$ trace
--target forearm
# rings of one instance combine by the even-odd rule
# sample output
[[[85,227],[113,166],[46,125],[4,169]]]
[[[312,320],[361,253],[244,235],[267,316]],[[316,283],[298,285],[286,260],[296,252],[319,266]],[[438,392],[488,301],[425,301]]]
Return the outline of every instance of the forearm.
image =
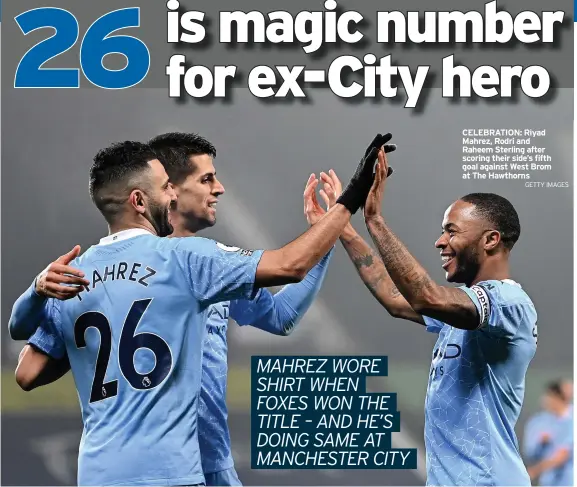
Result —
[[[264,252],[259,263],[256,274],[255,285],[259,287],[267,287],[301,281],[306,275],[332,247],[348,222],[351,214],[344,206],[337,204],[312,227],[296,239],[278,250]]]
[[[38,387],[50,384],[62,378],[65,374],[71,370],[70,364],[67,358],[59,360],[50,359],[50,364],[46,369],[42,371],[35,383],[35,387]]]
[[[44,353],[38,350],[32,345],[28,344],[23,349],[19,357],[18,365],[15,372],[16,380],[20,387],[25,391],[29,391],[41,386],[49,384],[57,380],[70,370],[70,366],[67,358],[59,360],[53,359]]]
[[[289,257],[289,261],[296,261],[295,267],[305,270],[306,275],[334,245],[346,224],[349,222],[351,214],[344,206],[337,204],[330,210],[314,225],[306,232],[283,248]]]
[[[301,282],[287,285],[272,297],[273,304],[272,308],[269,312],[254,323],[255,327],[260,328],[273,334],[285,336],[289,335],[294,329],[308,310],[317,296],[323,284],[331,257],[334,252],[334,248],[315,266],[311,270]]]
[[[431,302],[438,286],[429,276],[425,269],[421,266],[397,237],[389,228],[382,218],[373,218],[367,221],[367,228],[373,240],[392,281],[409,304],[415,309],[421,309]]]
[[[32,336],[38,327],[47,317],[46,307],[47,299],[37,294],[34,289],[36,283],[33,283],[17,300],[13,306],[11,315],[9,321],[9,332],[12,339],[17,340],[27,340]]]
[[[365,285],[372,294],[387,311],[394,317],[404,318],[423,323],[422,317],[412,309],[410,305],[400,292],[389,275],[382,259],[349,224],[345,228],[340,238],[340,240],[349,257],[353,263],[358,274]]]
[[[469,296],[461,289],[442,286],[437,285],[428,274],[386,224],[381,216],[367,220],[367,227],[388,272],[392,280],[400,292],[414,310],[418,313],[438,320],[455,327],[463,329],[476,329],[479,325],[479,318],[477,308]]]

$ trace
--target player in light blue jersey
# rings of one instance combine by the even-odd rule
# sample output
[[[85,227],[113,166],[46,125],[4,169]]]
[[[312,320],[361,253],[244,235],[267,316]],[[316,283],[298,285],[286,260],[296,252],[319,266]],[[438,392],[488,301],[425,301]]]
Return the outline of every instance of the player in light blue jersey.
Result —
[[[526,465],[532,465],[542,460],[547,447],[551,440],[548,428],[553,418],[551,413],[544,410],[532,416],[525,426],[523,437],[522,452]]]
[[[550,384],[542,398],[542,409],[531,417],[525,424],[523,435],[523,446],[522,451],[526,465],[534,465],[544,459],[544,456],[551,442],[551,430],[550,425],[555,419],[555,412],[558,398],[553,394],[549,393],[549,389],[554,385]],[[567,410],[572,413],[573,395],[573,384],[571,380],[561,380],[558,384],[558,390],[562,399],[567,406]],[[561,413],[565,412],[565,407],[561,407]]]
[[[558,399],[548,392],[549,387],[542,398],[542,410],[533,415],[527,422],[524,428],[523,439],[523,446],[522,450],[526,465],[534,465],[544,459],[544,455],[548,448],[551,442],[551,437],[550,426],[555,418],[554,410]],[[567,405],[568,411],[572,412],[573,392],[573,385],[571,380],[563,380],[559,382],[559,390],[562,398]],[[566,409],[563,407],[561,413]]]
[[[566,384],[561,381],[556,381],[547,385],[543,400],[544,411],[533,419],[531,426],[525,439],[528,465],[528,471],[532,480],[537,481],[540,486],[569,486],[574,485],[573,468],[574,461],[573,456],[574,435],[573,424],[573,408],[569,399],[566,395]]]
[[[435,244],[440,251],[447,281],[466,284],[460,288],[437,285],[389,228],[381,214],[382,198],[387,178],[387,162],[384,154],[380,153],[374,184],[364,209],[367,228],[378,250],[374,250],[348,225],[341,239],[363,282],[392,316],[418,322],[428,331],[439,335],[433,352],[425,405],[425,438],[428,485],[505,486],[530,485],[530,480],[521,458],[514,429],[523,403],[526,371],[536,351],[537,335],[537,315],[532,301],[519,284],[510,279],[508,255],[521,234],[517,213],[510,202],[498,195],[482,193],[468,195],[453,203],[446,211],[442,225],[442,234]],[[332,172],[321,176],[327,191],[335,198],[340,189],[339,178]]]
[[[373,177],[373,166],[379,144],[362,160],[336,207],[300,237],[278,250],[268,251],[249,251],[228,247],[198,237],[162,239],[173,231],[168,219],[168,208],[177,201],[166,172],[148,145],[132,142],[117,144],[98,154],[91,171],[91,197],[108,222],[110,235],[69,264],[88,277],[89,285],[69,292],[48,278],[57,271],[51,265],[16,302],[8,324],[12,339],[28,339],[46,316],[54,334],[64,342],[79,395],[84,427],[79,453],[78,478],[80,485],[190,485],[204,482],[197,433],[198,398],[201,388],[202,352],[209,306],[214,303],[240,298],[253,299],[258,288],[300,281],[306,274],[331,248],[352,214],[364,203]],[[75,284],[77,278],[70,277],[67,285]],[[39,295],[39,291],[52,297]]]
[[[207,329],[203,352],[203,368],[198,431],[203,470],[206,485],[239,485],[240,481],[234,468],[227,420],[228,412],[226,404],[227,369],[227,333],[229,316],[241,326],[250,325],[276,335],[289,335],[309,308],[320,289],[333,251],[331,250],[307,275],[302,282],[287,285],[275,295],[266,289],[260,289],[254,299],[233,300],[211,305],[208,312]],[[207,140],[195,134],[169,133],[154,138],[149,143],[167,172],[177,194],[177,204],[171,209],[170,219],[174,229],[172,236],[182,237],[193,236],[198,232],[216,223],[216,202],[225,189],[216,176],[213,160],[217,151]],[[65,372],[67,359],[63,359],[64,364],[52,359],[58,359],[64,355],[63,345],[57,336],[52,336],[46,326],[41,326],[28,342],[35,348],[23,351],[17,370],[17,379],[27,390],[45,383],[41,378],[57,379]],[[313,214],[308,217],[310,225],[320,219]]]
[[[227,328],[229,316],[241,326],[249,325],[277,335],[289,335],[312,303],[322,284],[332,252],[331,250],[301,283],[286,286],[276,295],[265,289],[260,289],[254,300],[234,300],[216,305],[209,311],[208,331],[204,347],[202,388],[200,400],[199,435],[203,468],[207,485],[240,485],[232,457],[226,400],[227,372]],[[170,217],[175,229],[173,235],[181,237],[192,236],[202,230],[215,224],[218,197],[224,193],[224,188],[216,176],[213,159],[216,155],[215,148],[195,134],[167,133],[154,138],[150,142],[174,184],[179,199]],[[317,219],[308,223],[316,223]]]

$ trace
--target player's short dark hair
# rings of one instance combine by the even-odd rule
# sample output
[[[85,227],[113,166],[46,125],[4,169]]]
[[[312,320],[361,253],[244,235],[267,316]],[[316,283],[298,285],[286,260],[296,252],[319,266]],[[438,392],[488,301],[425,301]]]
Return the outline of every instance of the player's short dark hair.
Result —
[[[190,159],[191,156],[198,155],[208,155],[212,157],[216,157],[216,149],[206,138],[194,133],[188,133],[172,132],[159,135],[150,140],[149,144],[156,154],[158,159],[163,165],[172,183],[177,184],[181,183],[191,174],[195,172],[196,168]]]
[[[562,399],[566,399],[565,395],[563,392],[562,381],[560,380],[556,380],[549,382],[546,386],[546,391],[550,394],[554,395]]]
[[[491,193],[471,193],[461,198],[462,201],[469,203],[475,206],[475,212],[484,219],[494,225],[494,229],[500,232],[502,242],[507,249],[511,250],[519,238],[521,229],[518,215],[512,204],[505,198],[499,195]]]
[[[115,143],[99,151],[94,158],[90,171],[89,192],[93,201],[109,223],[118,215],[127,196],[126,190],[134,183],[134,179],[149,169],[149,162],[157,158],[155,154],[147,144],[133,141],[124,141]]]

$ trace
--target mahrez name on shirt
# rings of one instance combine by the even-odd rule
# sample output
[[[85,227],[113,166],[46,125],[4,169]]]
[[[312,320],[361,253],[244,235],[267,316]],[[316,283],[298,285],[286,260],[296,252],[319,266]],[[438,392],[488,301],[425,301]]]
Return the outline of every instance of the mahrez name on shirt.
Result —
[[[148,288],[150,278],[158,272],[151,267],[141,263],[135,262],[131,264],[123,261],[112,265],[108,265],[102,270],[94,269],[92,272],[92,278],[89,285],[84,287],[88,293],[98,285],[108,281],[127,280]],[[82,301],[81,293],[76,296]]]

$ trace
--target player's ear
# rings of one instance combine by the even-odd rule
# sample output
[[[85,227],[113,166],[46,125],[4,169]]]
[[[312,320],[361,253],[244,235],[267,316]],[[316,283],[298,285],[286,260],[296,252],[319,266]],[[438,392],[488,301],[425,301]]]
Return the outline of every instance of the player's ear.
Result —
[[[146,197],[143,191],[139,189],[135,189],[130,192],[129,198],[129,202],[135,209],[138,213],[143,214],[146,212]]]
[[[483,237],[484,241],[484,249],[489,252],[495,250],[501,241],[501,236],[499,231],[493,230],[485,232]]]

